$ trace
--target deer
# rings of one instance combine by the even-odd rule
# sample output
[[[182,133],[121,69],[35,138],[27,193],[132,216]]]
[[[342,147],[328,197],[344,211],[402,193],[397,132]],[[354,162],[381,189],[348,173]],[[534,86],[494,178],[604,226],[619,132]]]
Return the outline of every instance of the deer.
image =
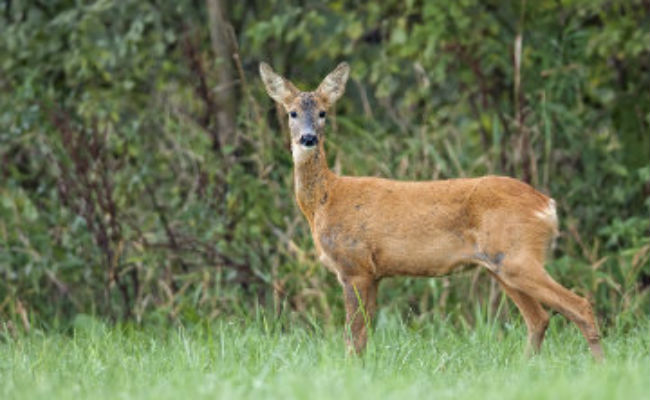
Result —
[[[262,61],[258,69],[267,93],[288,115],[296,202],[309,225],[315,249],[322,264],[335,274],[342,287],[346,316],[344,337],[349,353],[363,354],[366,345],[368,333],[377,308],[378,287],[382,279],[395,276],[436,277],[448,275],[468,264],[487,270],[520,311],[528,331],[525,355],[539,354],[549,322],[549,316],[543,305],[557,311],[578,326],[597,362],[603,360],[603,351],[590,302],[556,282],[544,268],[550,245],[558,234],[558,220],[555,201],[522,181],[502,175],[427,181],[403,181],[372,177],[340,176],[328,168],[324,146],[326,114],[344,93],[351,68],[344,61],[325,77],[315,91],[302,91]]]

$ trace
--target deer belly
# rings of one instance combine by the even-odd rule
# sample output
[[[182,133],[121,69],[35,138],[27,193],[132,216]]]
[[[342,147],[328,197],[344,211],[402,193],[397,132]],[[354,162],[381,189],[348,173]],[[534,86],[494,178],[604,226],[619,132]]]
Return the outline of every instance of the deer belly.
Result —
[[[472,247],[453,234],[438,233],[433,239],[427,235],[421,237],[397,236],[389,236],[384,238],[377,247],[375,259],[378,271],[386,275],[440,276],[448,274],[457,266],[463,262],[472,251]]]

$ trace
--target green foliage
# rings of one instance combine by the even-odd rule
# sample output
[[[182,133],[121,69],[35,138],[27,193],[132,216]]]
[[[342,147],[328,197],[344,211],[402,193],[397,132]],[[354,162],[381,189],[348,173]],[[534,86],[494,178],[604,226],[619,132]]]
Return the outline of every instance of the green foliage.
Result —
[[[291,316],[292,320],[340,321],[341,308],[336,280],[317,264],[307,225],[293,201],[290,157],[281,120],[257,79],[257,62],[265,60],[304,89],[312,88],[342,58],[352,65],[352,78],[329,127],[327,147],[331,165],[349,175],[377,175],[399,179],[436,179],[497,173],[520,177],[555,197],[560,207],[561,235],[549,272],[567,286],[591,298],[605,327],[618,323],[621,315],[643,316],[649,313],[650,149],[650,18],[644,1],[525,1],[383,2],[379,3],[254,1],[228,3],[224,15],[234,30],[236,59],[216,54],[210,37],[211,20],[203,2],[106,1],[67,1],[31,2],[14,0],[0,5],[0,271],[0,317],[15,326],[72,324],[77,313],[95,314],[112,320],[163,321],[214,319],[224,315],[250,315],[257,304]],[[480,302],[501,318],[509,320],[511,304],[504,307],[498,289],[484,273],[474,272],[442,280],[398,279],[385,282],[379,302],[393,312],[413,313],[420,318],[451,313],[450,324],[476,323],[471,303]],[[229,139],[219,128],[220,72],[232,63],[235,71],[236,133]],[[518,36],[522,41],[521,55],[515,50]]]

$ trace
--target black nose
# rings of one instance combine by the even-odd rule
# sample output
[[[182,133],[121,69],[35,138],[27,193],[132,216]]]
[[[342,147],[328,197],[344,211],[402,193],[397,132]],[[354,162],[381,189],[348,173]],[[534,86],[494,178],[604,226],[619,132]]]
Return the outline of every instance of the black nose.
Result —
[[[300,137],[300,139],[299,143],[304,146],[309,147],[315,146],[318,142],[318,139],[316,135],[310,134],[305,134]]]

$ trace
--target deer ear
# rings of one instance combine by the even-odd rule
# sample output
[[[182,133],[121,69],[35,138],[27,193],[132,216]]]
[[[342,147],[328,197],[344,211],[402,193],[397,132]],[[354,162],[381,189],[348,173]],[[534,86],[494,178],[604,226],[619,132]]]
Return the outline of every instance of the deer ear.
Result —
[[[265,63],[261,63],[259,68],[261,77],[267,92],[271,98],[272,98],[277,102],[284,105],[286,107],[289,102],[298,94],[298,91],[294,85],[286,79],[275,73],[269,65]]]
[[[341,62],[334,70],[328,74],[319,86],[316,92],[325,97],[330,105],[336,102],[344,93],[347,80],[349,76],[350,66],[345,62]]]

